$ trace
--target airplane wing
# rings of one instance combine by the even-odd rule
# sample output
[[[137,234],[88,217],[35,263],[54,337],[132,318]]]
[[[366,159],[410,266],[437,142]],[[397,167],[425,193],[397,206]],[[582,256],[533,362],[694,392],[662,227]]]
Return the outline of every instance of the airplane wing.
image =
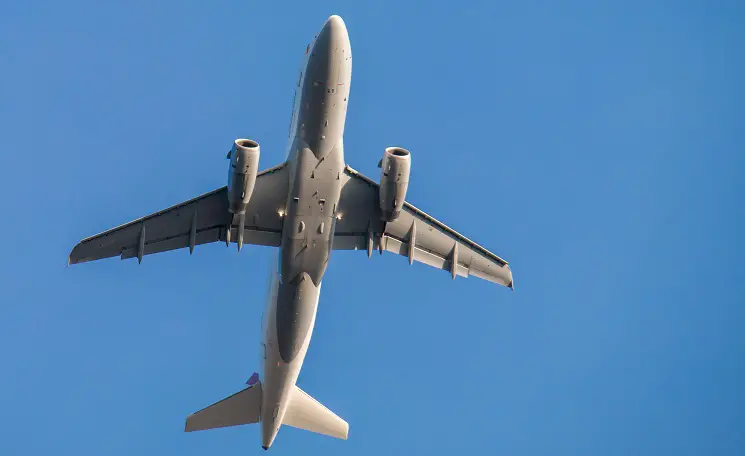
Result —
[[[342,178],[344,179],[338,213],[342,216],[336,223],[333,244],[334,249],[343,250],[366,250],[369,257],[375,248],[381,252],[385,250],[407,257],[410,264],[416,261],[450,272],[452,278],[473,276],[506,286],[514,290],[514,283],[511,270],[507,262],[409,203],[405,202],[400,215],[394,222],[382,222],[378,201],[378,183],[347,166]]]
[[[124,259],[137,257],[141,262],[142,256],[182,248],[189,247],[191,254],[195,245],[227,240],[227,225],[231,224],[231,240],[236,243],[238,226],[228,209],[227,188],[224,187],[80,241],[71,252],[68,260],[69,264],[74,264],[117,256]],[[283,208],[286,203],[288,184],[288,168],[284,163],[258,173],[253,193],[247,207],[243,239],[245,244],[276,246],[280,244],[283,219],[278,215],[278,209]]]

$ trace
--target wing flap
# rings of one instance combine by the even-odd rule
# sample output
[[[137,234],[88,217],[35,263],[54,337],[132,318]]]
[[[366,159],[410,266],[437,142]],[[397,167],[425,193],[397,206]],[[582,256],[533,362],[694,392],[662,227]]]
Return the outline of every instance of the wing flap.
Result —
[[[248,244],[268,246],[279,246],[281,242],[281,228],[269,230],[258,227],[244,228],[244,242]],[[234,226],[231,229],[231,242],[236,243],[238,230],[238,227]],[[226,229],[221,229],[219,232],[219,241],[226,241]]]
[[[413,260],[419,262],[423,263],[436,268],[448,271],[452,270],[450,260],[416,246],[414,248]],[[383,241],[385,250],[403,256],[408,256],[411,246],[410,242],[402,241],[393,237],[385,235]],[[469,268],[461,264],[456,264],[456,276],[469,277]]]
[[[337,231],[334,234],[333,249],[338,250],[364,250],[366,247],[366,238],[364,234],[354,233],[346,233]]]
[[[153,241],[146,241],[144,248],[144,255],[148,255],[183,248],[189,247],[190,238],[190,234],[185,234],[166,239]],[[221,240],[221,233],[224,232],[224,228],[215,227],[206,229],[196,233],[195,240],[195,245],[200,245],[215,242]],[[129,247],[125,247],[121,252],[121,259],[137,258],[139,247],[136,245]],[[222,237],[224,239],[224,234]]]

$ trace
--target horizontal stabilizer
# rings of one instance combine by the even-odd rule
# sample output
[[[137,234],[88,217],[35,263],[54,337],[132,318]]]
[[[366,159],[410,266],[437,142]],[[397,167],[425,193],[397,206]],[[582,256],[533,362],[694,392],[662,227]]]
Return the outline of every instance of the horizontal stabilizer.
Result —
[[[186,419],[185,431],[188,432],[233,426],[259,422],[262,397],[261,383],[257,381],[247,388],[191,415]]]
[[[348,436],[349,424],[295,385],[292,393],[292,397],[285,414],[282,423],[283,424],[321,434],[346,440]]]

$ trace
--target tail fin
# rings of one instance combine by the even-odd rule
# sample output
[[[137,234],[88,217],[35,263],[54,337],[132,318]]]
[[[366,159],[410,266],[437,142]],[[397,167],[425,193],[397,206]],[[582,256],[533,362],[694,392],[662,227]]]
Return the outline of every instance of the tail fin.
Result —
[[[258,377],[255,373],[248,382],[249,387],[191,415],[186,420],[185,431],[188,432],[218,428],[240,425],[259,422],[262,397],[261,383],[258,381]]]
[[[291,399],[281,424],[287,425],[297,428],[346,440],[348,436],[349,424],[295,385]]]

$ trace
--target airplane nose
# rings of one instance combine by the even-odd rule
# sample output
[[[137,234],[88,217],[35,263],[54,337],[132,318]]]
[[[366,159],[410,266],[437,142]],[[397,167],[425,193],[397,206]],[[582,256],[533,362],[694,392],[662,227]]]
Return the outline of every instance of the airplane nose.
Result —
[[[307,67],[308,75],[313,74],[313,81],[321,81],[325,83],[333,80],[334,84],[338,76],[338,72],[346,59],[342,58],[350,55],[350,45],[346,25],[340,16],[336,15],[332,15],[326,21],[314,42],[310,58]]]
[[[348,41],[348,35],[345,23],[341,17],[337,15],[332,15],[327,19],[319,36],[319,40],[322,38],[329,45],[332,50],[341,47],[345,47],[345,45]]]
[[[343,20],[340,16],[336,15],[331,15],[327,20],[324,27],[329,29],[333,32],[337,33],[342,32],[346,33],[346,28],[345,24]]]

